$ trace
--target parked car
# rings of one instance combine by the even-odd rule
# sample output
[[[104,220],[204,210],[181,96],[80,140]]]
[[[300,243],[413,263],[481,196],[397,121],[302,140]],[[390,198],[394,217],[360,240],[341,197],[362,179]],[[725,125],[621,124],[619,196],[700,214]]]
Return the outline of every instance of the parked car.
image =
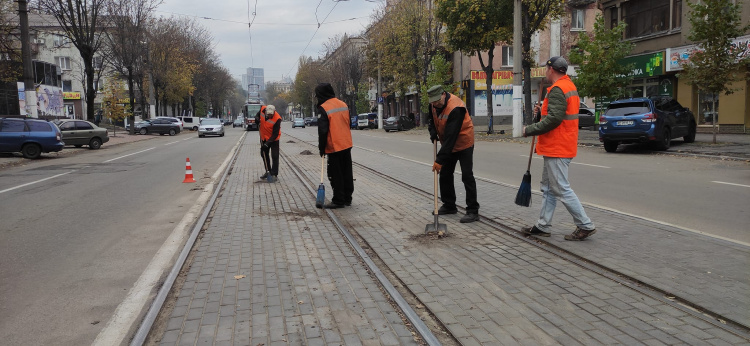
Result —
[[[292,127],[293,128],[300,127],[305,128],[305,120],[302,118],[296,118],[293,120]]]
[[[62,150],[65,144],[62,140],[62,135],[59,129],[53,123],[42,120],[34,119],[12,118],[0,118],[0,152],[10,153],[19,152],[26,158],[31,159],[36,159],[40,157],[41,153],[58,152]]]
[[[88,145],[90,149],[99,149],[103,143],[107,143],[109,141],[108,130],[97,126],[90,122],[82,120],[66,119],[54,121],[54,122],[60,130],[62,135],[62,139],[65,145],[73,145],[76,147],[81,147],[84,145]]]
[[[357,121],[357,129],[361,130],[367,128],[374,129],[378,127],[376,122],[377,118],[377,113],[362,113],[357,115],[358,120]]]
[[[317,117],[306,117],[308,118],[304,118],[305,125],[308,126],[317,126]]]
[[[146,120],[142,120],[135,123],[135,132],[137,133],[140,127],[140,125],[146,122]],[[125,130],[128,131],[130,131],[130,124],[126,124],[125,126]]]
[[[146,120],[141,123],[136,125],[136,130],[138,134],[145,135],[151,133],[157,133],[161,135],[168,134],[171,136],[173,136],[181,132],[181,128],[179,124],[174,122],[169,119],[161,118],[154,118],[156,119]]]
[[[692,143],[695,139],[697,125],[693,113],[688,109],[683,107],[675,100],[668,96],[653,96],[646,98],[637,98],[618,100],[611,103],[600,118],[599,137],[607,152],[615,152],[619,144],[645,142],[653,143],[657,150],[666,150],[670,147],[672,139],[682,137],[685,143]]]
[[[232,124],[233,128],[240,127],[242,127],[244,123],[244,119],[242,118],[238,118],[234,120]]]
[[[386,132],[395,131],[403,131],[411,129],[415,126],[409,117],[403,116],[399,117],[391,117],[387,118],[384,122],[383,128]]]
[[[184,129],[184,125],[183,121],[178,118],[174,117],[157,117],[154,119],[166,119],[170,121],[171,122],[178,124],[179,126],[180,131],[182,131]]]
[[[588,107],[585,103],[581,102],[580,104],[578,117],[579,121],[579,128],[587,127],[591,127],[595,126],[595,112],[594,108]]]
[[[233,121],[229,118],[225,118],[221,121],[223,121],[223,125],[228,126],[228,125],[232,125]]]
[[[183,128],[181,129],[187,128],[194,131],[197,131],[200,123],[201,118],[199,117],[185,116],[176,117],[179,119],[183,122]]]
[[[224,125],[222,120],[217,118],[203,118],[199,126],[198,133],[200,138],[204,137],[208,135],[214,135],[222,137],[224,136]]]

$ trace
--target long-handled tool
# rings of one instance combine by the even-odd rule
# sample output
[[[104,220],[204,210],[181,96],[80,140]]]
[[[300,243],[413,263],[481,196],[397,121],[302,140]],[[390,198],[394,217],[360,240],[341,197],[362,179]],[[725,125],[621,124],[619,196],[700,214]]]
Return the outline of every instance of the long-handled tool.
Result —
[[[425,229],[425,233],[433,231],[439,233],[441,230],[443,233],[447,232],[447,225],[438,223],[438,172],[433,172],[434,178],[434,223],[430,223],[426,225]],[[433,154],[433,163],[436,158],[437,148],[437,139],[433,143],[434,150]]]
[[[321,155],[321,165],[320,184],[318,188],[316,199],[316,207],[319,208],[323,208],[324,203],[325,199],[325,186],[323,182],[323,174],[325,161],[325,157]]]
[[[270,164],[268,161],[268,153],[265,153],[263,149],[261,147],[261,156],[263,157],[264,163],[266,170],[266,179],[268,183],[272,183],[273,181],[273,177],[270,172]],[[270,147],[269,150],[270,152]]]
[[[515,200],[515,204],[522,206],[529,207],[531,202],[531,182],[530,167],[534,148],[535,142],[535,135],[532,138],[530,153],[528,163],[527,170],[523,177],[523,179],[519,189]]]

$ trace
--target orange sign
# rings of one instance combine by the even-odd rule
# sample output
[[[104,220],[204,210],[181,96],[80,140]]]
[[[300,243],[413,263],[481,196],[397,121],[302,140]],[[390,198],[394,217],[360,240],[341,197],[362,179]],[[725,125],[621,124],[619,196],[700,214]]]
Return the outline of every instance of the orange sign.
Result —
[[[81,99],[81,92],[63,92],[63,99],[68,100],[76,100]]]

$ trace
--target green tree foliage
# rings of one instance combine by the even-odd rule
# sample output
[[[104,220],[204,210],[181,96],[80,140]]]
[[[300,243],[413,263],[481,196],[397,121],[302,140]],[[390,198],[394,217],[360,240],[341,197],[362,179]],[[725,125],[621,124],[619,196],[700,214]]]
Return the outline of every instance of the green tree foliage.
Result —
[[[356,99],[356,114],[363,113],[368,113],[371,111],[371,107],[370,102],[367,83],[360,83]]]
[[[427,90],[434,85],[443,85],[445,91],[451,91],[456,88],[456,83],[451,83],[450,81],[452,76],[451,65],[444,57],[440,55],[433,57],[431,64],[431,71],[427,76],[427,80],[421,87],[420,104],[421,112],[426,113],[429,111]]]
[[[580,33],[578,39],[578,49],[571,51],[570,56],[571,64],[580,65],[574,80],[580,96],[595,98],[598,108],[602,98],[613,98],[622,94],[622,89],[628,85],[632,80],[630,73],[632,66],[622,64],[619,62],[630,53],[634,44],[628,41],[621,40],[626,26],[625,22],[621,22],[615,27],[609,30],[605,25],[603,16],[598,15],[594,25],[593,33]]]
[[[481,66],[486,75],[487,95],[487,104],[488,118],[492,119],[493,113],[491,89],[492,85],[494,50],[498,42],[510,42],[512,38],[513,12],[513,0],[436,0],[437,8],[436,17],[446,25],[446,41],[451,48],[476,54],[479,58]],[[492,132],[491,122],[488,132]]]
[[[700,92],[715,96],[712,107],[714,116],[713,142],[716,143],[716,101],[720,93],[729,94],[733,93],[732,83],[741,79],[740,67],[748,62],[738,60],[738,52],[732,49],[731,40],[743,35],[750,30],[749,26],[742,26],[741,17],[741,7],[728,0],[704,0],[699,2],[688,2],[690,7],[689,18],[692,28],[688,38],[697,43],[699,50],[693,53],[680,76],[686,78],[688,82],[698,88]]]

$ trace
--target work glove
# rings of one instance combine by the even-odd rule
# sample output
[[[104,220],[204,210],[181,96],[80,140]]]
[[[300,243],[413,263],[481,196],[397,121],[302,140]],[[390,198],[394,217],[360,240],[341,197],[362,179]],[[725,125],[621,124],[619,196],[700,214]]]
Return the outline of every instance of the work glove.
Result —
[[[435,161],[432,167],[432,171],[435,172],[440,173],[440,171],[442,167],[442,165],[436,162]]]

